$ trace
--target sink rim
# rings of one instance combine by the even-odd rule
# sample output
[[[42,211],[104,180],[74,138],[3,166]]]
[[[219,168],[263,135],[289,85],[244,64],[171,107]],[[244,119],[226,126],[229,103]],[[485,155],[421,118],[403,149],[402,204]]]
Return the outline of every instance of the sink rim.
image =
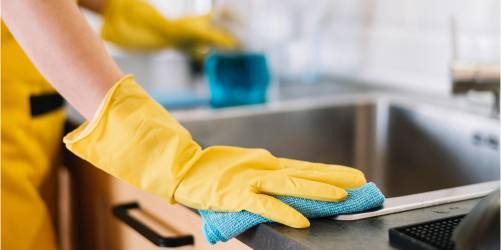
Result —
[[[277,113],[299,112],[331,107],[337,107],[351,105],[355,106],[364,105],[396,105],[413,109],[430,109],[446,111],[450,114],[455,114],[474,117],[477,119],[482,119],[488,122],[495,122],[499,123],[499,119],[490,115],[470,109],[468,109],[450,100],[441,101],[419,97],[411,97],[403,95],[398,95],[394,93],[362,93],[358,94],[344,94],[333,96],[327,96],[315,98],[278,101],[264,104],[230,107],[215,109],[208,108],[200,109],[175,111],[171,113],[182,123],[187,122],[208,121],[213,120],[266,115]]]

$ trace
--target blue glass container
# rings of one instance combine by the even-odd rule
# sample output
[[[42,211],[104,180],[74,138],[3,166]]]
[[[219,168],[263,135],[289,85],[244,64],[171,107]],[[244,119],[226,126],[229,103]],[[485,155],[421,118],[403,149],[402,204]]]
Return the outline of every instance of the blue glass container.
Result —
[[[204,67],[205,73],[208,81],[211,97],[210,104],[214,107],[223,107],[264,103],[266,100],[267,92],[270,81],[270,74],[265,55],[260,53],[244,52],[212,52],[207,56]]]

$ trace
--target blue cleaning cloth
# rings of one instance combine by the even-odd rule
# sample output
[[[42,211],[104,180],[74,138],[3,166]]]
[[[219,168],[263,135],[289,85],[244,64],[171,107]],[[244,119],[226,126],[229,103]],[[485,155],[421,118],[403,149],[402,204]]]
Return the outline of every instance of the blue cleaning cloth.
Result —
[[[288,204],[296,209],[308,218],[328,217],[343,214],[356,213],[378,207],[382,205],[385,197],[374,183],[368,183],[359,188],[351,190],[347,190],[348,198],[343,201],[337,202],[331,202],[319,201],[301,198],[285,196],[277,196],[277,198]],[[246,211],[234,212],[220,212],[201,210],[199,212],[202,218],[202,230],[209,243],[214,244],[220,241],[226,241],[237,236],[252,227],[258,224],[272,222],[261,216]]]

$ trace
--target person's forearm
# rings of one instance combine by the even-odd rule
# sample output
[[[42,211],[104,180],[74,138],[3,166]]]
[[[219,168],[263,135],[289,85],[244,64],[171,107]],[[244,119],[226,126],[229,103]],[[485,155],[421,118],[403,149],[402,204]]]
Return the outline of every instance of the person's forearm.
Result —
[[[76,108],[87,119],[91,118],[105,95],[115,82],[124,75],[113,60],[107,53],[102,43],[86,22],[76,6],[72,1],[64,0],[50,0],[46,1],[34,0],[2,0],[2,17],[9,29],[28,56],[42,74],[70,104]]]

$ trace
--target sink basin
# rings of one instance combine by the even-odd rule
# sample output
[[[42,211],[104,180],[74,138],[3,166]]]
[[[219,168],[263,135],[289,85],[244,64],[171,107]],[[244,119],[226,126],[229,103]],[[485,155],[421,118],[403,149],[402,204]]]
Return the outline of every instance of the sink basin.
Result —
[[[318,162],[347,165],[361,169],[366,175],[368,180],[375,182],[387,197],[395,197],[484,182],[498,180],[500,175],[499,134],[499,122],[495,119],[469,113],[454,108],[411,101],[389,96],[355,97],[316,103],[307,102],[293,103],[276,108],[239,108],[214,112],[199,119],[181,119],[182,123],[191,131],[195,139],[204,146],[217,145],[225,145],[266,148],[276,156]]]

